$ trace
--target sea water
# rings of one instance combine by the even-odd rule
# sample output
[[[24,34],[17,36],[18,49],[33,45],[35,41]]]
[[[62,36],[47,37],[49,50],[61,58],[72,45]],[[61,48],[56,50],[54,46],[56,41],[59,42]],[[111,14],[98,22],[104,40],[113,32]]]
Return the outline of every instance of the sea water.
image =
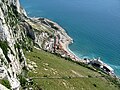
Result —
[[[113,68],[118,76],[120,76],[120,0],[20,0],[23,7],[26,9],[28,16],[33,17],[43,17],[48,18],[56,22],[62,26],[70,36],[74,39],[74,43],[69,46],[69,47],[77,56],[82,57],[87,57],[91,58],[96,57],[101,57],[102,60]]]

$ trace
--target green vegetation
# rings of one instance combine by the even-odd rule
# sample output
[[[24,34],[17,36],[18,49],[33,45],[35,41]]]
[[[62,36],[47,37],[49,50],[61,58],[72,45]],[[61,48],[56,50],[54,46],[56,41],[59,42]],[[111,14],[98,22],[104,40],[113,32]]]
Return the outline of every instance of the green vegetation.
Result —
[[[10,61],[10,60],[8,56],[7,57],[8,52],[8,48],[9,48],[7,41],[1,41],[0,39],[0,46],[3,51],[3,52],[5,56],[9,63]]]
[[[0,79],[0,83],[9,89],[11,88],[9,81],[6,79],[2,79],[1,81]]]
[[[1,41],[0,39],[0,46],[3,51],[4,55],[7,56],[8,50],[8,45],[7,41]]]
[[[24,76],[20,75],[18,76],[20,80],[19,80],[22,87],[24,87],[25,86],[27,81],[26,80]]]
[[[7,4],[6,3],[7,8],[7,12],[5,16],[5,20],[7,25],[11,27],[13,29],[14,29],[15,34],[16,33],[15,28],[17,30],[18,29],[19,19],[20,21],[19,13],[17,11],[17,7],[15,5],[11,4],[10,6]],[[4,11],[2,7],[1,9]]]
[[[41,33],[41,32],[45,32],[51,35],[53,35],[54,31],[54,30],[41,24],[37,23],[33,22],[35,21],[26,20],[26,22],[28,22],[32,27],[35,31]]]
[[[62,58],[44,51],[40,50],[41,51],[34,49],[33,48],[33,52],[26,52],[25,56],[26,54],[27,59],[30,59],[29,63],[31,61],[36,63],[38,67],[33,69],[36,69],[34,70],[30,70],[28,73],[29,78],[32,78],[34,83],[34,84],[29,87],[33,87],[34,90],[120,90],[120,89],[117,85],[110,81],[110,79],[106,79],[106,75],[101,74],[96,71],[94,71],[78,64]],[[37,87],[37,89],[34,88]],[[112,78],[111,76],[110,78]]]

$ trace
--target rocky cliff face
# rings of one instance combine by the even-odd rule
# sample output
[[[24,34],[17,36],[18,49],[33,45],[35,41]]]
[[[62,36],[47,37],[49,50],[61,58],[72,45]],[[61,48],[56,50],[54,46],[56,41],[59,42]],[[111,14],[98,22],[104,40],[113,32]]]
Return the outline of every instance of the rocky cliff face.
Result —
[[[18,21],[22,18],[18,15],[22,15],[19,2],[18,0],[1,0],[0,3],[0,73],[1,78],[7,78],[10,83],[12,89],[19,89],[20,85],[20,83],[17,78],[17,74],[18,76],[21,72],[23,66],[24,67],[26,64],[25,59],[22,48],[19,47],[19,41],[22,40],[22,35],[21,37],[22,32],[24,34],[20,27],[20,22]]]
[[[23,50],[32,51],[32,48],[35,47],[46,50],[50,52],[55,53],[64,54],[64,50],[60,47],[62,42],[67,39],[67,41],[71,42],[71,40],[72,40],[60,26],[53,22],[47,19],[43,18],[28,18],[24,10],[25,9],[22,9],[20,5],[19,0],[0,0],[0,78],[2,79],[4,78],[8,80],[11,86],[11,89],[18,90],[19,90],[20,86],[19,78],[17,76],[22,73],[23,68],[27,67],[26,60],[25,56],[24,55]]]

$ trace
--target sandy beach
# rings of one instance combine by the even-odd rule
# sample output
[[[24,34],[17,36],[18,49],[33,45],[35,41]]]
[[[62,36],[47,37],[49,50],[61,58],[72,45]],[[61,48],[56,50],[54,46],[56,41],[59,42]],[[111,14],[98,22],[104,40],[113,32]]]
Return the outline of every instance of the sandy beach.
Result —
[[[60,42],[60,43],[65,51],[67,52],[67,56],[69,56],[72,60],[82,62],[82,59],[75,55],[69,48],[69,44],[73,43],[73,40],[72,39],[68,37],[69,38],[67,38],[63,40],[65,42]]]

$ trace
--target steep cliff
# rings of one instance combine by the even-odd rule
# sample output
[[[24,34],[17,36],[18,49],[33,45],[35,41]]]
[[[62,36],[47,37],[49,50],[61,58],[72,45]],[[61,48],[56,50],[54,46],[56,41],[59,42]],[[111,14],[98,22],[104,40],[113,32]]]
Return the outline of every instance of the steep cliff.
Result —
[[[21,10],[19,2],[18,0],[1,0],[0,3],[0,68],[1,66],[0,71],[0,77],[2,78],[6,78],[9,82],[11,86],[12,89],[19,89],[20,85],[20,83],[18,79],[17,78],[17,74],[18,76],[21,72],[23,67],[26,66],[26,62],[24,61],[26,61],[24,56],[22,48],[20,46],[20,40],[23,40],[23,36],[20,35],[24,34],[23,30],[21,30],[20,25],[20,20],[23,19],[19,16],[22,15],[24,16],[22,12],[22,8]]]
[[[19,90],[20,86],[20,84],[18,76],[22,72],[23,68],[27,68],[27,66],[26,59],[24,55],[23,50],[30,51],[32,51],[32,48],[35,47],[46,50],[53,53],[57,53],[61,54],[62,52],[64,55],[64,49],[63,51],[60,47],[60,42],[65,42],[63,41],[67,39],[67,41],[71,42],[72,40],[60,26],[53,22],[47,19],[43,18],[28,18],[24,10],[25,9],[22,9],[20,5],[19,0],[1,0],[0,3],[0,77],[1,79],[5,79],[9,81],[11,88],[11,89],[18,90]]]

